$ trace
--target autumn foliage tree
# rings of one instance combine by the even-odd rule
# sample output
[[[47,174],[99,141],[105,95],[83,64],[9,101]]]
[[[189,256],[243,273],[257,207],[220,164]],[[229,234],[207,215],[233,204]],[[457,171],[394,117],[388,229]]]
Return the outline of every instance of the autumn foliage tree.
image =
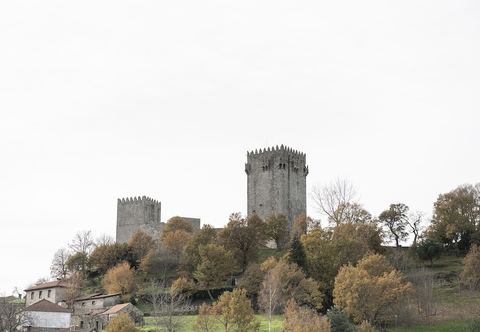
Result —
[[[143,258],[152,250],[155,248],[155,240],[148,234],[141,230],[138,230],[132,237],[128,244],[128,246],[131,256],[132,260],[138,265]]]
[[[373,252],[369,239],[376,239],[379,234],[374,232],[378,228],[371,228],[372,234],[367,236],[363,236],[361,231],[370,226],[363,224],[344,223],[329,229],[324,229],[320,227],[313,228],[308,234],[302,236],[301,240],[306,256],[307,264],[307,274],[319,283],[319,287],[327,296],[327,305],[331,306],[332,294],[335,277],[342,266],[349,263],[355,264],[366,255]]]
[[[247,298],[245,289],[236,288],[231,292],[227,291],[223,293],[213,305],[211,311],[214,317],[222,324],[224,331],[239,332],[252,332],[259,331],[260,327],[260,322],[256,321],[254,312],[252,308],[250,300]]]
[[[202,286],[206,287],[208,294],[213,301],[214,299],[210,290],[212,286],[218,285],[225,281],[228,277],[236,268],[232,253],[225,250],[225,248],[216,244],[207,244],[207,245],[199,247],[200,263],[194,273],[194,276]]]
[[[210,306],[205,303],[203,303],[200,307],[198,313],[197,318],[193,326],[193,331],[198,332],[211,332],[216,331],[216,328],[218,324],[218,322],[213,316],[211,312],[211,306]]]
[[[125,295],[133,292],[135,287],[135,283],[134,276],[135,272],[134,271],[127,262],[124,262],[110,269],[105,275],[102,281],[102,285],[108,293],[119,293]]]
[[[468,253],[462,261],[463,265],[462,273],[461,271],[460,275],[460,279],[463,285],[471,290],[478,290],[480,287],[480,247],[477,245],[472,245]]]
[[[342,267],[335,279],[335,287],[333,292],[335,305],[340,309],[348,313],[356,323],[360,323],[365,320],[372,324],[377,325],[389,321],[393,321],[395,314],[409,294],[413,293],[413,289],[411,283],[405,281],[403,275],[389,264],[385,257],[378,254],[365,257],[355,266],[349,264]]]
[[[232,251],[236,260],[243,271],[244,271],[249,263],[258,261],[258,251],[259,245],[265,241],[265,225],[261,218],[256,215],[251,216],[247,218],[243,218],[240,213],[235,213],[230,215],[228,224],[218,234],[218,242],[228,250]]]
[[[108,332],[137,332],[138,330],[135,326],[135,324],[128,314],[126,313],[120,313],[111,319],[105,331]]]
[[[331,332],[331,327],[329,321],[325,316],[321,316],[314,310],[310,308],[306,307],[299,306],[293,299],[290,299],[287,304],[284,315],[285,319],[283,325],[283,332]]]
[[[288,221],[287,216],[281,213],[276,214],[272,214],[267,217],[265,221],[265,234],[267,239],[275,242],[277,249],[283,249],[286,244],[287,244],[289,235],[288,226]]]

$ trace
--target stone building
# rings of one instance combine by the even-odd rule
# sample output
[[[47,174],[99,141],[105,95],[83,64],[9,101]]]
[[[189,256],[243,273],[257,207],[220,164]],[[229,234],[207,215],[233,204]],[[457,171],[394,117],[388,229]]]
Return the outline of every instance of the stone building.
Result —
[[[66,306],[66,302],[69,284],[61,279],[56,281],[47,282],[37,285],[33,286],[24,290],[26,294],[25,297],[27,307],[32,305],[44,299],[53,303],[63,305],[61,306]]]
[[[117,204],[117,214],[116,237],[116,241],[120,243],[128,243],[132,237],[137,231],[141,230],[150,235],[155,241],[159,238],[161,230],[166,223],[161,222],[161,202],[145,196],[142,197],[138,197],[118,199]],[[200,218],[193,218],[181,217],[191,223],[195,232],[200,229]]]
[[[245,171],[247,175],[247,215],[250,216],[256,214],[264,220],[272,213],[281,213],[287,216],[290,228],[295,220],[300,214],[306,213],[306,178],[309,171],[306,162],[306,154],[283,146],[257,150],[247,153],[247,162],[245,165]]]

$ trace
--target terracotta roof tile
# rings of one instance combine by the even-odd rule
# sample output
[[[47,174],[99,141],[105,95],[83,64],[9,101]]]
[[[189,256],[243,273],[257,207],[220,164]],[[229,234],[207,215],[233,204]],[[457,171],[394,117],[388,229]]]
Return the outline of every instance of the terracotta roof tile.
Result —
[[[131,303],[125,303],[123,304],[119,304],[112,307],[103,313],[105,315],[118,313],[121,310],[129,305]]]
[[[44,299],[41,300],[31,305],[24,310],[28,311],[32,311],[49,312],[66,312],[70,313],[72,311],[68,310],[70,309],[64,308],[54,303]]]
[[[68,283],[62,280],[59,280],[55,281],[47,282],[37,285],[33,286],[24,290],[25,291],[29,291],[42,289],[58,287],[68,287]]]

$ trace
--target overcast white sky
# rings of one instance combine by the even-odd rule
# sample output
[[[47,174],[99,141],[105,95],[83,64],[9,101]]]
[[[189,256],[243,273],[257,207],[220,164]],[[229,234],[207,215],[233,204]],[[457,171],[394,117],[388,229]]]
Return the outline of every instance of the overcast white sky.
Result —
[[[162,222],[176,215],[201,218],[201,222],[223,227],[232,212],[246,213],[246,175],[243,170],[247,151],[283,144],[305,153],[310,171],[307,179],[308,193],[312,186],[329,182],[340,176],[350,179],[361,195],[361,203],[376,217],[392,203],[403,203],[430,216],[437,196],[465,183],[479,183],[480,157],[479,107],[480,103],[480,2],[473,1],[206,1],[1,1],[0,6],[0,253],[1,257],[0,292],[10,296],[15,286],[21,291],[41,277],[48,277],[54,252],[67,245],[78,231],[91,230],[95,238],[104,234],[115,236],[117,198],[147,195],[162,202]],[[320,217],[309,204],[307,213],[314,218]]]

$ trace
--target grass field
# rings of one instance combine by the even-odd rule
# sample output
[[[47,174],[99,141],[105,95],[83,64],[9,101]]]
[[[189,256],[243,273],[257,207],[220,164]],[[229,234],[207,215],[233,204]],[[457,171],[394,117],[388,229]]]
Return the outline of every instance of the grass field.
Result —
[[[179,318],[181,323],[181,327],[179,332],[192,332],[192,327],[196,320],[197,316],[183,316]],[[280,332],[282,328],[283,318],[282,316],[275,316],[272,320],[272,332]],[[261,322],[260,332],[268,332],[268,321],[265,316],[257,315],[256,319]],[[155,331],[153,320],[151,317],[147,317],[146,320],[147,326],[140,328],[140,331],[146,332]],[[222,332],[223,330],[219,324],[214,332]]]

